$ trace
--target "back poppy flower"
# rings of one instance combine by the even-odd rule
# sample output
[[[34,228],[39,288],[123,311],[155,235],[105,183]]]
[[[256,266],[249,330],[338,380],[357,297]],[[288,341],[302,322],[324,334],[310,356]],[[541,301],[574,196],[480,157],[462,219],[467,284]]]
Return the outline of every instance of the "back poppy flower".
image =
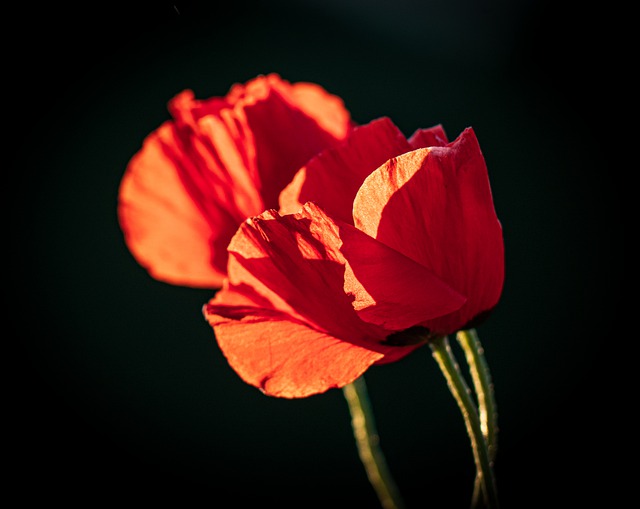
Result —
[[[173,118],[146,137],[142,147],[131,159],[122,178],[118,199],[118,218],[128,247],[136,259],[154,278],[175,285],[206,288],[220,288],[227,269],[227,245],[242,221],[267,209],[277,207],[279,193],[290,181],[296,171],[314,155],[344,139],[353,124],[342,100],[313,83],[289,83],[275,73],[232,86],[226,96],[197,100],[191,90],[184,90],[167,104]]]
[[[288,398],[304,397],[347,385],[362,375],[371,365],[397,361],[435,337],[451,334],[486,315],[500,300],[504,275],[503,235],[494,208],[486,165],[473,129],[467,128],[450,144],[441,126],[419,131],[407,140],[386,117],[356,128],[343,144],[319,153],[301,169],[280,196],[280,213],[273,208],[243,222],[229,244],[228,280],[203,310],[229,363],[242,379],[269,395]]]

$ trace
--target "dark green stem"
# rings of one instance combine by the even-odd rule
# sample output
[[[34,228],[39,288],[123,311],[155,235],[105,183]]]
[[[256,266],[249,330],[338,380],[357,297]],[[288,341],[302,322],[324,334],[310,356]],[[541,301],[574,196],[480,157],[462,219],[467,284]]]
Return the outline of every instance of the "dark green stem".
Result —
[[[471,443],[477,474],[481,480],[483,492],[489,509],[495,509],[499,507],[495,480],[487,444],[483,435],[479,416],[474,402],[471,397],[471,392],[462,375],[449,344],[448,338],[444,336],[430,342],[433,355],[439,366],[456,401],[463,416],[465,424]]]
[[[480,423],[483,435],[487,443],[490,460],[493,466],[497,449],[497,435],[498,431],[497,420],[497,410],[490,373],[479,338],[475,329],[458,331],[456,338],[464,352],[471,376],[478,402]],[[472,508],[478,503],[481,487],[481,479],[477,475],[472,500]]]
[[[343,392],[348,404],[352,419],[352,426],[360,458],[364,466],[370,482],[376,492],[381,504],[384,509],[404,509],[404,505],[400,496],[396,485],[390,473],[379,443],[379,437],[376,430],[373,414],[363,376],[343,388]]]

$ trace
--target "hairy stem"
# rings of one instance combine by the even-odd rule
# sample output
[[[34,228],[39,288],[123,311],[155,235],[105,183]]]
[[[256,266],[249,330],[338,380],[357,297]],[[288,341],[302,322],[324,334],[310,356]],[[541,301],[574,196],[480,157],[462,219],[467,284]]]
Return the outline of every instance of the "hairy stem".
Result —
[[[430,342],[432,353],[442,372],[463,416],[465,424],[470,440],[477,473],[480,478],[482,489],[488,509],[498,509],[498,503],[497,490],[487,443],[483,434],[479,416],[474,402],[471,397],[471,392],[462,375],[449,344],[448,339],[445,335]]]
[[[396,485],[391,475],[381,449],[366,385],[363,376],[343,388],[343,392],[349,406],[353,431],[360,458],[365,468],[368,478],[376,493],[384,509],[404,509],[404,505],[400,496]]]
[[[484,356],[484,352],[477,333],[475,329],[458,331],[456,338],[464,352],[471,376],[478,402],[480,423],[483,435],[487,443],[490,460],[493,466],[497,450],[497,435],[498,431],[497,420],[497,409],[491,377],[488,365]],[[474,492],[472,500],[472,507],[476,506],[479,500],[482,481],[477,475],[474,487]]]

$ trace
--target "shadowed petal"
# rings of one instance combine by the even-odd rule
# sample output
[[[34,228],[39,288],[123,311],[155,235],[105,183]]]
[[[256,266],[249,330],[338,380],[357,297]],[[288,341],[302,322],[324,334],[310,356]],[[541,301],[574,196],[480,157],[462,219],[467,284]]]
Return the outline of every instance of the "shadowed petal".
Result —
[[[322,87],[316,84],[307,82],[298,82],[292,84],[291,92],[294,98],[294,102],[310,117],[315,119],[319,126],[334,138],[340,140],[344,139],[353,125],[350,114],[345,108],[343,100],[339,97],[329,93]]]
[[[429,270],[397,251],[393,250],[350,225],[330,218],[315,204],[307,203],[299,214],[282,216],[272,211],[247,221],[241,228],[230,244],[229,282],[233,286],[243,284],[256,290],[261,295],[267,297],[273,307],[347,341],[367,341],[378,343],[384,341],[389,333],[400,331],[459,309],[465,301],[464,297],[452,289]]]
[[[347,139],[340,145],[321,152],[298,171],[292,181],[280,194],[280,212],[286,214],[298,212],[304,203],[311,201],[319,205],[333,217],[352,224],[352,210],[353,200],[361,184],[368,175],[387,160],[410,150],[411,146],[398,128],[388,118],[383,117],[368,124],[354,128]]]
[[[169,103],[169,109],[175,119],[175,128],[180,141],[176,148],[179,152],[181,164],[176,163],[176,169],[181,175],[192,196],[206,215],[208,204],[215,203],[229,212],[237,224],[264,209],[263,201],[256,186],[258,175],[256,164],[253,134],[247,125],[243,111],[243,103],[233,104],[222,98],[216,97],[204,100],[195,99],[191,90],[186,90],[174,97]]]
[[[330,94],[317,85],[305,83],[291,85],[275,74],[253,80],[246,90],[260,100],[246,101],[243,110],[247,125],[253,134],[259,181],[259,189],[266,209],[278,207],[278,197],[280,192],[291,180],[300,167],[322,150],[335,145],[345,137],[352,125],[349,114],[338,97]]]
[[[271,307],[330,334],[348,341],[367,341],[377,343],[384,340],[388,331],[362,321],[352,307],[353,296],[344,292],[345,262],[340,250],[341,243],[337,225],[325,215],[305,208],[300,214],[282,216],[272,210],[250,219],[241,226],[229,245],[230,259],[228,267],[229,285],[234,288],[242,285],[249,287],[271,303]]]
[[[345,225],[340,230],[340,236],[343,243],[341,250],[346,259],[345,290],[356,298],[352,304],[361,319],[393,331],[401,331],[431,319],[443,316],[459,309],[467,299],[455,291],[428,269],[353,227]]]
[[[363,184],[354,202],[354,221],[356,226],[390,247],[397,250],[432,271],[453,288],[468,298],[467,303],[457,312],[429,323],[431,330],[449,333],[463,326],[479,314],[493,308],[501,295],[504,276],[504,251],[501,227],[495,213],[485,162],[473,130],[469,127],[452,143],[446,146],[420,149],[391,160],[373,173]]]
[[[302,83],[292,85],[274,73],[232,87],[226,96],[197,101],[190,89],[176,95],[167,105],[174,119],[164,124],[146,138],[141,149],[131,160],[122,179],[119,196],[118,215],[127,245],[136,259],[155,278],[172,284],[199,287],[219,287],[226,270],[228,256],[226,248],[237,227],[243,220],[264,210],[268,204],[277,205],[277,195],[303,163],[318,152],[344,138],[351,125],[350,117],[341,100],[314,84]]]
[[[191,163],[180,158],[179,141],[173,126],[167,123],[146,138],[141,150],[131,159],[120,185],[118,201],[118,217],[128,247],[141,266],[145,267],[154,278],[172,284],[207,288],[219,286],[226,271],[226,245],[236,229],[237,222],[223,209],[211,202],[205,215],[185,183],[180,171],[175,168],[183,162],[187,167]]]
[[[384,245],[350,225],[330,218],[316,205],[308,203],[299,214],[282,216],[273,211],[268,211],[242,225],[230,244],[229,278],[227,288],[244,296],[257,307],[274,309],[327,334],[384,353],[385,360],[401,358],[413,349],[404,344],[383,348],[389,335],[458,309],[466,300],[428,270],[400,253]]]

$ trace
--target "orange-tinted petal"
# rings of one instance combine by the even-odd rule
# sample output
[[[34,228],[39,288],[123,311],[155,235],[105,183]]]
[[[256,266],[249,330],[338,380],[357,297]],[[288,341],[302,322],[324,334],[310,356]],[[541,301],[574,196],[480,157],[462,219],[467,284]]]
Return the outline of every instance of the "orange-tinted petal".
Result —
[[[171,284],[209,288],[219,286],[226,271],[226,245],[236,229],[237,222],[224,210],[211,204],[206,216],[188,188],[177,166],[191,164],[181,156],[180,144],[172,123],[165,123],[156,131],[147,137],[141,150],[131,159],[120,185],[118,203],[118,217],[128,247],[137,260],[154,278]]]
[[[495,212],[485,162],[473,130],[469,127],[453,142],[447,146],[419,149],[391,160],[373,173],[363,184],[354,202],[354,221],[356,226],[382,242],[431,270],[452,287],[469,299],[461,309],[446,317],[425,322],[433,331],[450,333],[463,326],[479,314],[494,307],[501,294],[504,276],[504,251],[501,227]]]
[[[241,285],[251,288],[259,295],[270,302],[272,308],[305,322],[318,329],[347,341],[368,341],[373,345],[384,340],[388,332],[359,319],[352,306],[353,297],[344,292],[345,262],[340,250],[341,242],[337,225],[325,215],[304,209],[300,214],[282,216],[272,210],[246,221],[239,229],[229,245],[230,258],[228,267],[229,285],[237,289]]]
[[[250,220],[242,226],[230,244],[229,287],[239,292],[249,287],[253,293],[247,295],[254,302],[269,302],[269,306],[346,341],[363,341],[375,348],[386,341],[388,335],[457,310],[464,304],[465,298],[453,290],[426,268],[344,222],[331,219],[315,204],[307,203],[299,214],[283,216],[271,211]]]
[[[382,364],[399,360],[421,346],[417,344],[396,343],[388,338],[395,332],[361,320],[354,309],[354,305],[371,320],[404,329],[437,312],[447,312],[465,302],[425,269],[348,224],[332,220],[311,202],[299,214],[284,216],[270,210],[245,222],[230,243],[229,277],[224,286],[203,310],[213,328],[220,347],[236,372],[248,383],[260,388],[269,395],[290,398],[307,396],[345,385],[359,376],[372,364]],[[418,287],[430,289],[449,304],[416,298]]]
[[[245,87],[245,94],[251,94],[251,97],[245,97],[242,106],[248,128],[253,134],[260,192],[266,209],[278,207],[278,197],[280,192],[291,180],[296,171],[319,152],[338,143],[345,138],[352,125],[349,113],[344,107],[341,99],[325,91],[319,86],[306,83],[292,85],[273,74],[253,81]]]
[[[299,211],[303,204],[309,201],[315,202],[333,217],[352,224],[352,212],[353,200],[364,179],[374,170],[390,158],[411,150],[411,146],[398,128],[388,118],[384,117],[365,125],[354,128],[346,140],[338,146],[325,150],[309,161],[295,176],[292,181],[281,193],[279,201],[281,213],[293,213]]]
[[[339,388],[353,381],[375,362],[382,358],[384,354],[342,340],[314,329],[280,312],[252,307],[236,307],[221,305],[215,301],[224,299],[225,292],[221,291],[205,309],[205,316],[214,329],[217,342],[230,365],[244,381],[260,389],[268,395],[285,398],[300,398],[324,392],[332,388]]]
[[[267,201],[277,205],[277,195],[306,160],[345,135],[350,126],[349,114],[344,108],[341,100],[316,85],[304,83],[292,85],[275,75],[257,77],[244,85],[236,84],[225,97],[196,100],[190,90],[183,91],[168,102],[174,121],[166,123],[147,137],[142,148],[130,161],[121,184],[118,213],[127,244],[135,257],[155,278],[173,284],[198,287],[219,287],[226,272],[228,243],[242,220],[265,210]]]
[[[291,91],[295,102],[309,117],[314,118],[321,128],[326,131],[336,139],[341,140],[345,138],[353,124],[350,114],[345,108],[343,100],[337,96],[329,93],[323,88],[317,84],[305,82],[297,82],[292,85]]]

